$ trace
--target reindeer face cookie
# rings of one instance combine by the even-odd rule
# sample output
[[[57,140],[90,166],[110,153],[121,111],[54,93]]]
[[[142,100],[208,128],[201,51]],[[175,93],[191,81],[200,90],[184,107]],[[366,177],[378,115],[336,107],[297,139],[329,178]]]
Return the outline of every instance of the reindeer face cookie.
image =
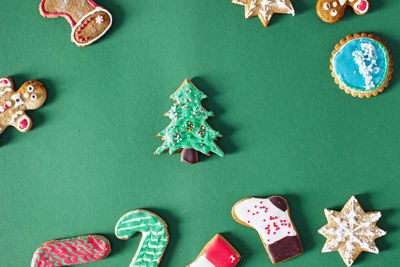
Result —
[[[17,92],[14,91],[14,85],[10,77],[0,78],[0,135],[9,125],[13,126],[21,132],[25,132],[31,129],[33,123],[30,117],[25,114],[25,110],[33,110],[39,108],[44,104],[46,97],[46,90],[42,83],[35,81],[29,81],[23,84]]]
[[[318,16],[324,21],[330,23],[335,23],[341,20],[345,13],[347,6],[351,6],[356,14],[363,15],[367,13],[369,9],[369,4],[368,0],[318,0],[316,8]]]

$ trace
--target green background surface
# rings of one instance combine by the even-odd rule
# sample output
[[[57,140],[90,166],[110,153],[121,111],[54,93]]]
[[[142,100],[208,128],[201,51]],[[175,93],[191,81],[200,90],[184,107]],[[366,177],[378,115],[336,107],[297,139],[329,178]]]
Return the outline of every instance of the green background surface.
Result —
[[[88,48],[79,48],[69,41],[71,28],[65,19],[46,19],[40,16],[38,9],[39,1],[1,0],[0,32],[1,42],[0,76],[13,76],[17,88],[27,80],[39,79],[47,86],[48,102],[40,109],[29,113],[34,121],[34,129],[24,134],[10,128],[0,136],[0,265],[6,267],[29,266],[33,252],[43,241],[94,233],[107,235],[112,244],[112,253],[108,259],[87,266],[128,266],[141,238],[139,234],[127,241],[118,241],[113,234],[115,223],[126,212],[139,208],[150,209],[168,222],[171,240],[160,266],[185,266],[193,261],[209,239],[216,233],[222,233],[243,256],[239,266],[272,266],[256,231],[234,222],[230,213],[233,203],[245,197],[281,194],[288,200],[294,222],[301,236],[305,251],[303,255],[282,264],[282,266],[345,266],[337,252],[322,254],[321,249],[326,239],[316,232],[326,223],[323,208],[339,209],[355,194],[365,210],[380,210],[384,214],[378,225],[389,233],[378,240],[379,255],[364,253],[357,259],[355,266],[397,266],[400,259],[399,247],[400,165],[400,89],[399,72],[394,72],[392,81],[385,92],[371,99],[356,99],[340,91],[330,75],[329,62],[331,52],[342,37],[358,32],[375,33],[389,44],[395,65],[400,62],[399,0],[371,0],[371,9],[367,15],[358,16],[348,9],[343,20],[335,25],[324,24],[315,13],[315,1],[292,0],[297,16],[275,14],[266,30],[257,18],[245,20],[243,7],[231,4],[229,0],[176,0],[172,1],[122,0],[97,1],[113,14],[114,24],[104,38]],[[225,157],[200,157],[200,163],[194,166],[181,163],[179,155],[154,156],[153,152],[162,141],[154,136],[169,124],[169,119],[161,115],[174,103],[167,98],[187,77],[210,97],[202,103],[205,108],[214,112],[216,117],[207,121],[225,136],[217,143],[226,153]]]

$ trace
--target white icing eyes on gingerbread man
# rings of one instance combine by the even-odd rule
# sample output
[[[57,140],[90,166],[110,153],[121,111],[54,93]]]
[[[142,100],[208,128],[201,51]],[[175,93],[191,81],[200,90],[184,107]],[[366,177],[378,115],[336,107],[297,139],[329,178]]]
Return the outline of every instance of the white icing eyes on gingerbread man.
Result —
[[[330,23],[335,23],[341,20],[345,13],[347,6],[351,6],[356,14],[361,15],[366,14],[369,9],[369,4],[368,0],[318,0],[316,10],[317,8],[317,13],[320,18],[324,21]]]
[[[44,102],[46,98],[46,91],[42,85],[42,84],[36,81],[30,81],[22,85],[17,94],[13,95],[19,95],[23,96],[24,101],[24,103],[27,109],[36,109],[43,105]],[[23,101],[21,98],[20,101]]]
[[[23,84],[17,92],[14,91],[14,86],[11,77],[0,78],[0,134],[10,125],[22,132],[25,132],[30,130],[33,124],[32,119],[24,112],[27,110],[33,110],[42,106],[45,101],[47,95],[46,90],[42,83],[35,81],[30,81]]]

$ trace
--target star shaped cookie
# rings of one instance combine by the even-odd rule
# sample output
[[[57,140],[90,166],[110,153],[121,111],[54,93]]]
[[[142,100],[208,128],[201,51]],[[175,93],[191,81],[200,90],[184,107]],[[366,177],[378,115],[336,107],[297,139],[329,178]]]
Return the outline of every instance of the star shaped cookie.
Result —
[[[267,27],[270,20],[273,14],[275,13],[292,14],[294,17],[295,11],[290,0],[232,0],[232,3],[241,5],[245,6],[245,19],[250,18],[258,15],[265,28]]]
[[[327,252],[338,251],[347,266],[351,266],[362,251],[376,253],[376,254],[380,252],[375,243],[375,239],[376,239],[387,234],[376,225],[381,216],[381,212],[365,212],[360,205],[356,198],[353,195],[340,212],[327,209],[324,210],[328,223],[318,231],[320,234],[327,238],[327,240],[322,250],[323,253]]]

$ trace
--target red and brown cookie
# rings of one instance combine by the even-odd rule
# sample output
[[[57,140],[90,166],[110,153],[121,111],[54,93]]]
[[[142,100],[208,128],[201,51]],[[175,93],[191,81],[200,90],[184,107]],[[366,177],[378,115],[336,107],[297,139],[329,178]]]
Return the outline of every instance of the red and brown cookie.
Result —
[[[39,7],[40,12],[42,16],[50,18],[60,17],[61,16],[66,18],[72,27],[71,37],[71,41],[77,45],[83,47],[91,44],[103,36],[109,29],[112,23],[112,17],[109,11],[99,6],[93,0],[42,0]]]
[[[280,196],[272,196],[268,198],[246,198],[241,200],[234,205],[232,209],[232,215],[236,221],[242,224],[255,229],[258,233],[271,260],[275,264],[288,260],[303,253],[303,248],[298,234],[291,220],[289,212],[289,208],[286,200]]]

